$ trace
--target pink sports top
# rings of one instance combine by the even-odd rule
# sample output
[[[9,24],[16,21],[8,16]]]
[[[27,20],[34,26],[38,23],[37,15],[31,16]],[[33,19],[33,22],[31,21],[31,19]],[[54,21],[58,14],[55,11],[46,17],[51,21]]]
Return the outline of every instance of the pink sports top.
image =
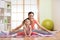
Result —
[[[35,28],[34,25],[37,24],[37,21],[35,20],[34,19],[32,23],[31,21],[31,26],[33,30]]]

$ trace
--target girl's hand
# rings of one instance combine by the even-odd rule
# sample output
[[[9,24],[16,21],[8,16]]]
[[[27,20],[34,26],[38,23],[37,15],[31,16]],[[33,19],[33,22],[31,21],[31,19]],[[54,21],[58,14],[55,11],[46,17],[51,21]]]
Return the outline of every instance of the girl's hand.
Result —
[[[32,35],[27,35],[30,37]]]
[[[27,37],[29,35],[24,35]]]

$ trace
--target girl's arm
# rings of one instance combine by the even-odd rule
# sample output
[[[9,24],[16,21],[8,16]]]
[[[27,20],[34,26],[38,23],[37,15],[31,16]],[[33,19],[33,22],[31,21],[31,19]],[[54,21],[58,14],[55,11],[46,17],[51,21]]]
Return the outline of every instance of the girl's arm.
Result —
[[[26,36],[27,36],[25,27],[23,27],[23,28],[25,35]]]
[[[32,30],[32,28],[30,26],[30,31],[29,36],[31,36]]]

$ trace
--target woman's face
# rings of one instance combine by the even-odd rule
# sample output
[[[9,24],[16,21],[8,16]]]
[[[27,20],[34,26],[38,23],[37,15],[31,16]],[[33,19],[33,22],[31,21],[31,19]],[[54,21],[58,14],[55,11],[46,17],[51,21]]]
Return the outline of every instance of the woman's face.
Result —
[[[25,25],[30,25],[30,20],[26,20],[25,23]]]
[[[31,19],[34,18],[34,14],[29,14],[28,17],[29,18]]]

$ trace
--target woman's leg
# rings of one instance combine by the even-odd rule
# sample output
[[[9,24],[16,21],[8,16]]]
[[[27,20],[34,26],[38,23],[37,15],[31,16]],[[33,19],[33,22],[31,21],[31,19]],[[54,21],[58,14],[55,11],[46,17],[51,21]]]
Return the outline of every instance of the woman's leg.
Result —
[[[46,35],[50,35],[53,34],[46,31],[42,30],[34,29],[33,32],[36,32],[40,34]]]
[[[19,32],[23,32],[23,29],[20,30],[16,32],[10,32],[9,34],[11,35]]]

